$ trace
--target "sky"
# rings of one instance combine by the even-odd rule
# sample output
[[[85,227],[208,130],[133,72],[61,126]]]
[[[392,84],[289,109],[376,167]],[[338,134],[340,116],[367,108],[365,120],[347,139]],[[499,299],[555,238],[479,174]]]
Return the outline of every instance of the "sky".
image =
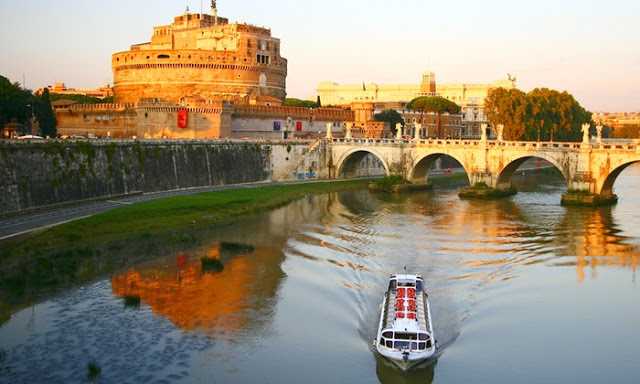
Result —
[[[326,0],[322,1],[264,0],[217,0],[218,15],[236,21],[271,28],[272,35],[281,40],[281,55],[288,59],[287,97],[315,99],[317,84],[327,81],[342,84],[418,84],[424,71],[434,71],[437,83],[486,84],[513,74],[517,79],[517,87],[526,92],[538,87],[570,92],[582,106],[592,112],[640,112],[640,0],[539,0],[535,1],[477,0],[437,1],[427,0]],[[171,24],[174,16],[182,15],[188,6],[191,12],[209,11],[211,1],[191,0],[32,0],[10,1],[3,0],[0,5],[0,74],[33,90],[57,82],[73,88],[94,88],[113,81],[111,54],[129,50],[131,45],[150,41],[154,26]]]

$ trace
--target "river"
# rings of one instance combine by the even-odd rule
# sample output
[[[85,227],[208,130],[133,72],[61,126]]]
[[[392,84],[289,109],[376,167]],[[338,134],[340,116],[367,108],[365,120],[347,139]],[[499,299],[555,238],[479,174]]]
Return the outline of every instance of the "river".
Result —
[[[640,261],[640,163],[625,169],[614,185],[620,201],[613,207],[587,208],[560,206],[560,198],[567,185],[562,179],[541,175],[518,176],[514,181],[519,193],[512,197],[495,201],[460,200],[455,186],[398,195],[348,192],[303,198],[277,210],[212,227],[192,234],[200,240],[177,251],[175,246],[147,261],[64,293],[14,314],[0,329],[0,382],[25,382],[184,383],[345,383],[473,383],[640,383],[640,288],[636,276]],[[404,269],[424,276],[432,307],[435,334],[440,347],[437,358],[408,373],[401,373],[375,352],[374,341],[382,298],[390,274]],[[219,260],[206,269],[201,258]]]

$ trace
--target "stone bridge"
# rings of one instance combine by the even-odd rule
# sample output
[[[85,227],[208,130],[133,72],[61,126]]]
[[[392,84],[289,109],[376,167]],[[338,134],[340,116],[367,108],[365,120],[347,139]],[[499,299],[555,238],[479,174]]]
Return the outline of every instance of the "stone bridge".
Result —
[[[364,158],[372,155],[380,161],[387,175],[398,174],[415,183],[426,182],[429,171],[436,160],[442,156],[447,155],[458,161],[467,173],[471,187],[484,184],[494,189],[501,190],[511,190],[511,178],[515,171],[528,159],[539,158],[546,160],[560,170],[568,184],[568,193],[563,196],[563,200],[575,198],[586,204],[614,202],[618,200],[613,191],[614,183],[619,174],[629,165],[640,160],[640,144],[638,140],[622,143],[595,141],[577,143],[549,142],[531,142],[492,140],[483,139],[477,140],[387,139],[370,139],[337,138],[329,140],[329,178],[351,177],[357,174],[357,168]]]

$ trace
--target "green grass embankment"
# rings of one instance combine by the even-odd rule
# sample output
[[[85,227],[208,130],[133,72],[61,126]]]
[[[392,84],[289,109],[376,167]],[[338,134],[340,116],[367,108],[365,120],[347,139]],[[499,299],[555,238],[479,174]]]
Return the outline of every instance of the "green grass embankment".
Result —
[[[210,225],[241,216],[266,211],[283,205],[308,195],[314,195],[346,190],[363,189],[367,187],[369,180],[360,179],[356,180],[278,185],[250,188],[240,187],[233,189],[147,201],[125,206],[92,216],[56,226],[36,235],[29,236],[28,241],[31,247],[62,245],[68,243],[76,247],[124,237],[133,237],[141,235],[156,235],[173,229],[196,225]]]

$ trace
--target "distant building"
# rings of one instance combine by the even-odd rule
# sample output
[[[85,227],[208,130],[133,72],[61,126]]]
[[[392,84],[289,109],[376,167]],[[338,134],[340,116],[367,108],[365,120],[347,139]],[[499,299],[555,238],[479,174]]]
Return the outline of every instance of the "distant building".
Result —
[[[615,129],[618,128],[622,128],[626,126],[636,126],[640,127],[640,111],[633,113],[613,113],[597,112],[592,114],[592,120],[597,124],[601,124],[609,126]]]
[[[22,132],[26,132],[27,127],[23,124],[17,123],[15,119],[8,123],[5,123],[2,127],[2,132],[1,139],[12,139],[18,136]]]
[[[481,137],[480,127],[482,123],[488,123],[484,109],[484,101],[490,89],[501,87],[507,89],[515,89],[515,78],[495,81],[491,84],[437,84],[434,72],[423,72],[420,84],[379,85],[375,83],[356,85],[341,85],[329,82],[323,82],[318,85],[317,91],[323,104],[341,106],[357,102],[366,102],[376,104],[376,110],[383,108],[387,105],[396,110],[405,118],[406,130],[410,131],[414,130],[416,121],[411,111],[406,110],[406,104],[414,98],[422,96],[441,96],[456,103],[461,107],[460,122],[458,127],[456,118],[446,119],[449,126],[444,137]],[[433,137],[431,131],[425,131],[425,137]]]
[[[58,82],[60,83],[54,83],[54,86],[49,86],[45,87],[49,90],[49,94],[73,95],[83,95],[92,97],[101,98],[109,97],[114,95],[113,90],[108,84],[103,85],[96,89],[83,89],[67,88],[64,83]],[[44,91],[45,88],[40,88],[35,91],[35,95],[41,95]]]

